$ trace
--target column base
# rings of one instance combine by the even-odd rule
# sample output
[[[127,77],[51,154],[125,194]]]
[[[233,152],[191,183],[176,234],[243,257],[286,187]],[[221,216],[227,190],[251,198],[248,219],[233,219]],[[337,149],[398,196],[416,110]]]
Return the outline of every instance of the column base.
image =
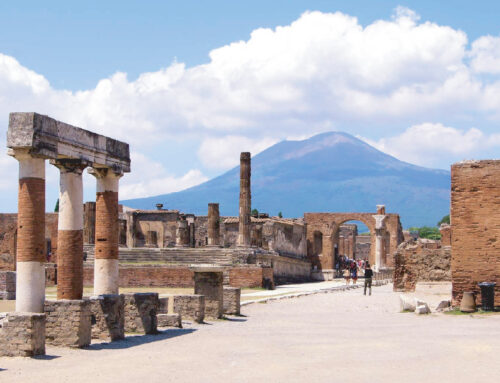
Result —
[[[146,334],[157,334],[157,314],[159,306],[159,300],[158,293],[131,293],[129,294],[124,294],[125,304],[124,310],[125,322],[125,332],[140,332]]]
[[[50,300],[45,302],[45,312],[47,316],[46,333],[46,343],[51,345],[75,348],[80,348],[85,347],[91,344],[91,313],[89,300]]]
[[[224,310],[223,309],[223,272],[221,271],[216,272],[210,271],[195,271],[194,275],[195,287],[195,294],[204,295],[205,297],[205,318],[214,319],[219,319],[223,317]]]
[[[106,294],[104,295],[94,296],[90,298],[90,308],[92,317],[92,326],[91,335],[92,339],[99,339],[107,341],[112,341],[124,339],[124,321],[125,317],[124,312],[124,296],[116,294]]]
[[[45,355],[45,335],[46,315],[38,313],[9,313],[3,318],[0,317],[0,343],[3,347],[0,347],[0,356],[4,356],[15,357],[19,356],[26,357],[31,357],[39,355]]]
[[[157,315],[158,327],[171,327],[182,328],[182,320],[181,315],[177,313],[172,313],[174,314],[159,314]]]
[[[236,315],[240,315],[240,310],[241,288],[229,287],[223,286],[223,304],[224,314]]]
[[[192,320],[198,323],[203,323],[205,316],[205,297],[202,295],[177,295],[173,297],[173,311],[180,314],[183,319],[187,319]]]

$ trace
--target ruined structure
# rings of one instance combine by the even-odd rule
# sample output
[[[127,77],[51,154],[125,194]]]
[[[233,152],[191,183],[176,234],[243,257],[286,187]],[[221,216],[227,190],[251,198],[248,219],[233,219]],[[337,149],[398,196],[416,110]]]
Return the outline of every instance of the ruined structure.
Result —
[[[208,235],[207,242],[208,246],[219,246],[220,230],[219,203],[210,203],[208,206],[208,227],[207,231]]]
[[[238,246],[245,247],[249,247],[251,238],[250,234],[251,226],[251,156],[249,152],[245,152],[240,154],[240,186],[239,209],[239,223]]]
[[[398,214],[386,214],[384,205],[377,205],[377,213],[305,213],[304,218],[307,225],[307,249],[308,257],[317,271],[316,278],[329,280],[333,278],[333,271],[337,255],[334,249],[338,249],[340,225],[351,220],[363,222],[370,229],[371,243],[371,250],[369,260],[376,272],[385,267],[392,267],[392,258],[389,254],[393,254],[397,247],[403,240],[402,228]]]
[[[452,256],[451,266],[452,270],[452,304],[458,307],[464,292],[476,292],[477,304],[481,297],[479,291],[478,282],[496,282],[495,293],[495,302],[497,306],[500,299],[500,160],[484,160],[482,161],[466,161],[454,164],[451,168],[451,234]]]

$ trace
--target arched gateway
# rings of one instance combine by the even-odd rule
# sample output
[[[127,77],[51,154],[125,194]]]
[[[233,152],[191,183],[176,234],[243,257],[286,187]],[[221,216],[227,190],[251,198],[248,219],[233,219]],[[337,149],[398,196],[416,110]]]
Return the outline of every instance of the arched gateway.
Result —
[[[385,267],[393,267],[393,261],[391,255],[396,250],[398,245],[403,241],[403,233],[402,228],[398,214],[386,214],[384,205],[377,205],[377,211],[374,213],[305,213],[304,217],[307,229],[307,254],[314,267],[322,273],[322,279],[329,280],[333,278],[335,262],[335,248],[339,241],[339,229],[342,224],[348,221],[359,221],[365,224],[370,231],[371,240],[370,255],[369,259],[375,270],[377,271]]]

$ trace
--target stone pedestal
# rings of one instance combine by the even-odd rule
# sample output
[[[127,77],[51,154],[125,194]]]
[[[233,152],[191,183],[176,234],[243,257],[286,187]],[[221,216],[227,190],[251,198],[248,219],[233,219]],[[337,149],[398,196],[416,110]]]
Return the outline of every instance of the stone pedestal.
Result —
[[[225,314],[236,315],[240,315],[240,308],[241,288],[229,287],[223,286],[223,306]]]
[[[205,295],[205,318],[216,319],[222,318],[223,314],[223,268],[219,267],[208,266],[206,267],[202,266],[200,267],[194,267],[190,269],[194,271],[195,294],[201,295]]]
[[[203,323],[205,315],[205,297],[202,295],[177,295],[173,297],[173,310],[175,313],[179,313],[182,317],[184,319],[192,320],[198,323]]]
[[[46,324],[46,343],[51,345],[78,348],[84,347],[90,345],[91,341],[91,319],[90,300],[50,300],[45,302],[45,312],[47,317]]]
[[[158,327],[171,327],[182,328],[182,322],[181,315],[178,313],[166,314],[168,313],[164,313],[162,314],[158,314],[157,317]]]
[[[161,297],[163,298],[159,298],[159,303],[158,314],[167,314],[169,311],[169,298],[167,297]]]
[[[159,300],[158,293],[132,293],[130,294],[124,294],[125,302],[125,332],[152,334],[157,334],[157,314],[159,306]]]
[[[16,272],[8,271],[0,271],[0,300],[16,300]]]
[[[94,296],[90,298],[90,307],[92,318],[92,338],[109,341],[113,341],[125,338],[124,331],[124,322],[125,318],[124,309],[124,296],[116,294],[106,294],[104,295]]]
[[[38,355],[45,355],[45,324],[46,318],[45,314],[33,313],[8,313],[6,317],[0,320],[0,356],[9,356],[13,357],[17,356],[30,357]]]
[[[176,238],[176,247],[189,247],[190,245],[190,238],[188,222],[184,219],[180,219],[177,223]]]

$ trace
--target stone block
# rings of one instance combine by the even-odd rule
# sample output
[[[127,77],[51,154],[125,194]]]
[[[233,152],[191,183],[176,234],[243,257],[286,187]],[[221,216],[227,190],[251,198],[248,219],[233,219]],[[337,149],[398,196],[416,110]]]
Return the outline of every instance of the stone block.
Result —
[[[205,297],[202,295],[175,295],[173,298],[173,311],[181,315],[183,319],[193,320],[198,323],[203,323],[205,315]]]
[[[228,287],[224,286],[223,289],[223,305],[225,314],[236,315],[240,315],[240,306],[241,290],[240,288]]]
[[[0,320],[0,351],[0,356],[20,356],[29,357],[45,354],[45,331],[46,315],[38,313],[8,313],[4,318]]]
[[[157,334],[157,315],[159,307],[159,300],[158,293],[132,293],[130,294],[124,294],[125,302],[125,332],[138,332],[148,334]]]
[[[437,305],[436,310],[436,311],[441,312],[439,311],[444,311],[451,307],[451,301],[449,300],[443,300]]]
[[[44,309],[46,316],[46,343],[51,345],[78,348],[84,347],[90,345],[91,341],[91,312],[89,300],[46,300]]]
[[[400,311],[409,311],[414,312],[416,308],[414,300],[403,295],[400,295]]]
[[[0,300],[16,300],[16,272],[8,271],[0,271]]]
[[[222,318],[223,314],[223,275],[222,271],[195,271],[194,279],[195,283],[195,294],[201,295],[205,295],[205,318],[216,319]]]
[[[169,302],[169,298],[167,297],[161,297],[163,298],[159,298],[159,306],[158,313],[161,314],[167,314],[168,312]]]
[[[158,314],[157,317],[158,327],[173,327],[182,328],[182,319],[180,314],[176,313],[172,314]]]
[[[107,294],[96,296],[90,298],[90,307],[92,318],[92,338],[110,341],[118,340],[124,338],[124,322],[125,318],[124,309],[124,296],[115,294]]]
[[[427,304],[423,305],[418,305],[416,308],[415,313],[418,314],[429,314],[431,312]]]

